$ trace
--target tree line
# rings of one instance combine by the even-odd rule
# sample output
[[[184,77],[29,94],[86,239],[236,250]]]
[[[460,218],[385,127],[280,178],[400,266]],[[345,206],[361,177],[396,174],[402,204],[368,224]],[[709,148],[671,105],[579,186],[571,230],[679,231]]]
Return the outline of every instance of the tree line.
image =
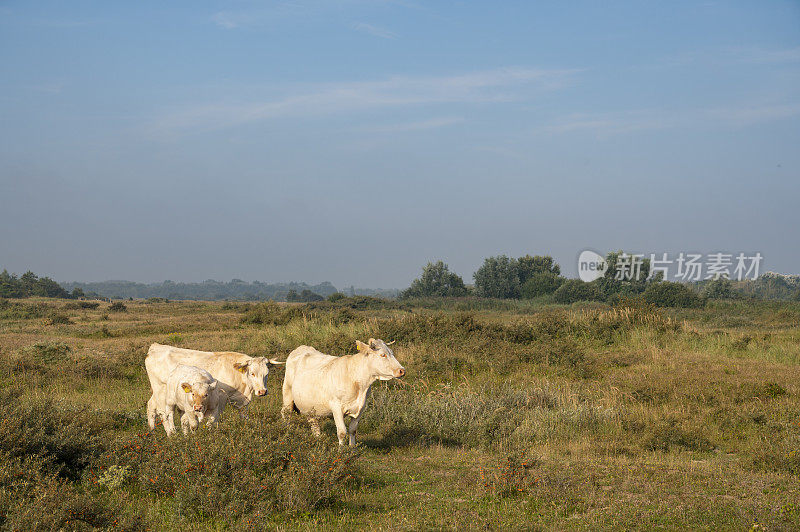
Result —
[[[473,274],[474,286],[469,286],[442,261],[430,262],[423,267],[421,276],[413,281],[410,287],[401,293],[401,298],[448,297],[472,296],[502,299],[526,299],[543,298],[553,302],[566,304],[582,301],[599,301],[613,304],[623,298],[640,298],[647,302],[660,306],[681,307],[700,307],[709,299],[741,298],[800,299],[800,277],[782,275],[769,272],[755,280],[733,281],[726,278],[707,280],[690,284],[664,281],[661,272],[650,278],[650,260],[645,258],[640,266],[640,275],[633,279],[618,279],[618,263],[623,251],[608,253],[605,258],[608,266],[602,277],[590,282],[562,277],[560,266],[548,255],[527,255],[517,258],[501,255],[486,258],[480,268]]]
[[[72,298],[76,299],[84,296],[84,292],[79,288],[74,289],[71,293],[64,289],[60,284],[48,277],[40,277],[29,270],[20,276],[10,273],[4,269],[0,275],[0,298],[22,298],[35,296],[61,298]]]

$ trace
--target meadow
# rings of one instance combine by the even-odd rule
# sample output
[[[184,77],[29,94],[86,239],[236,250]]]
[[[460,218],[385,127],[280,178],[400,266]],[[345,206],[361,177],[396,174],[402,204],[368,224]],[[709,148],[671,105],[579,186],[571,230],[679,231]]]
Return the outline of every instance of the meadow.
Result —
[[[0,530],[333,530],[526,529],[571,530],[623,529],[800,530],[800,302],[709,301],[703,309],[659,309],[630,299],[612,307],[599,303],[566,305],[473,299],[438,299],[397,302],[358,297],[310,304],[140,301],[117,303],[32,299],[0,302]],[[279,416],[282,370],[270,372],[268,397],[255,400],[245,421],[229,410],[221,426],[168,440],[160,426],[148,433],[144,408],[150,392],[143,363],[148,346],[154,342],[205,350],[226,350],[282,358],[302,343],[336,355],[355,353],[355,341],[372,337],[394,342],[395,355],[408,371],[405,379],[376,384],[358,432],[359,448],[339,450],[332,421],[326,424],[323,437],[315,440],[302,417],[283,424]]]

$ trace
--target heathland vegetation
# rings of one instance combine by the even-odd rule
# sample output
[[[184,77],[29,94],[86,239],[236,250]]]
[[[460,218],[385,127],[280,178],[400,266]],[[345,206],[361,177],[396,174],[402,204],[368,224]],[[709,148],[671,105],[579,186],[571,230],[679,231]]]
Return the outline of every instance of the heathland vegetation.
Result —
[[[397,301],[339,295],[331,301],[290,304],[273,303],[128,301],[114,312],[107,303],[45,299],[0,302],[0,530],[180,530],[441,529],[529,529],[668,528],[796,530],[800,525],[800,345],[800,303],[709,298],[701,308],[658,308],[640,298],[561,304],[530,300],[459,298],[410,298]],[[287,426],[279,419],[281,370],[270,373],[268,397],[257,400],[247,421],[230,414],[219,428],[168,440],[161,429],[148,433],[144,407],[150,392],[142,361],[151,342],[208,350],[231,350],[283,358],[300,343],[334,354],[353,353],[356,340],[371,337],[395,340],[395,353],[408,372],[402,381],[376,385],[359,429],[362,444],[356,451],[339,451],[331,423],[318,441],[298,415]]]

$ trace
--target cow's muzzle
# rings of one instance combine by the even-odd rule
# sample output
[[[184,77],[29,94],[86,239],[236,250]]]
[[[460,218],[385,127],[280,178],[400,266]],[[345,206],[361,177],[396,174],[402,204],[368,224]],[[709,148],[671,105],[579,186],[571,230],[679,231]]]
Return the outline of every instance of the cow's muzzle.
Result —
[[[266,390],[261,390],[257,392],[256,392],[258,396],[266,396],[267,394],[267,390],[265,389]]]
[[[403,368],[399,368],[401,369],[396,370],[394,374],[394,375],[396,378],[400,378],[404,376],[406,372],[405,371]]]
[[[204,411],[204,407],[201,405],[194,405],[194,407],[193,407],[195,412],[200,412]]]

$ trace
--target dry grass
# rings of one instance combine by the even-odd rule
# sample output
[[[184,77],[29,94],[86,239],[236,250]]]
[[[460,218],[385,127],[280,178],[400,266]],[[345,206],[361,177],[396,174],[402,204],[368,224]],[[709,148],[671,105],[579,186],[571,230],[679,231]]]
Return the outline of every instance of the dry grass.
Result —
[[[551,306],[450,302],[397,306],[368,302],[357,308],[336,305],[278,306],[192,302],[126,302],[126,312],[108,312],[108,304],[86,309],[49,299],[4,306],[0,322],[0,363],[2,386],[18,388],[22,405],[48,400],[67,413],[86,406],[87,423],[101,423],[100,443],[111,450],[118,438],[130,438],[145,430],[144,407],[149,393],[143,362],[148,344],[158,342],[209,350],[229,350],[283,356],[302,342],[338,355],[353,352],[354,340],[372,336],[397,341],[395,353],[409,371],[402,383],[377,384],[360,429],[359,484],[341,483],[342,491],[296,512],[270,494],[268,511],[257,515],[212,505],[204,514],[186,510],[202,491],[188,498],[176,493],[149,493],[135,482],[121,481],[112,496],[75,480],[36,479],[26,500],[45,500],[60,483],[99,522],[108,524],[109,511],[126,516],[126,526],[162,529],[338,529],[346,527],[381,529],[589,529],[662,528],[748,529],[757,524],[771,530],[792,530],[800,527],[800,305],[716,303],[703,310],[660,311],[645,306]],[[253,406],[251,423],[264,425],[264,434],[278,434],[280,370],[270,375],[270,395]],[[315,500],[309,483],[298,476],[271,483],[290,486],[291,500]],[[230,462],[252,481],[267,474],[249,471],[246,459]],[[14,513],[20,523],[36,525],[29,514]],[[189,456],[177,448],[159,451],[170,457]],[[247,498],[248,485],[240,484],[234,495]],[[228,449],[215,446],[217,462]],[[256,446],[243,446],[242,453],[257,453]],[[325,443],[335,442],[328,424]],[[215,485],[221,496],[234,492]]]

